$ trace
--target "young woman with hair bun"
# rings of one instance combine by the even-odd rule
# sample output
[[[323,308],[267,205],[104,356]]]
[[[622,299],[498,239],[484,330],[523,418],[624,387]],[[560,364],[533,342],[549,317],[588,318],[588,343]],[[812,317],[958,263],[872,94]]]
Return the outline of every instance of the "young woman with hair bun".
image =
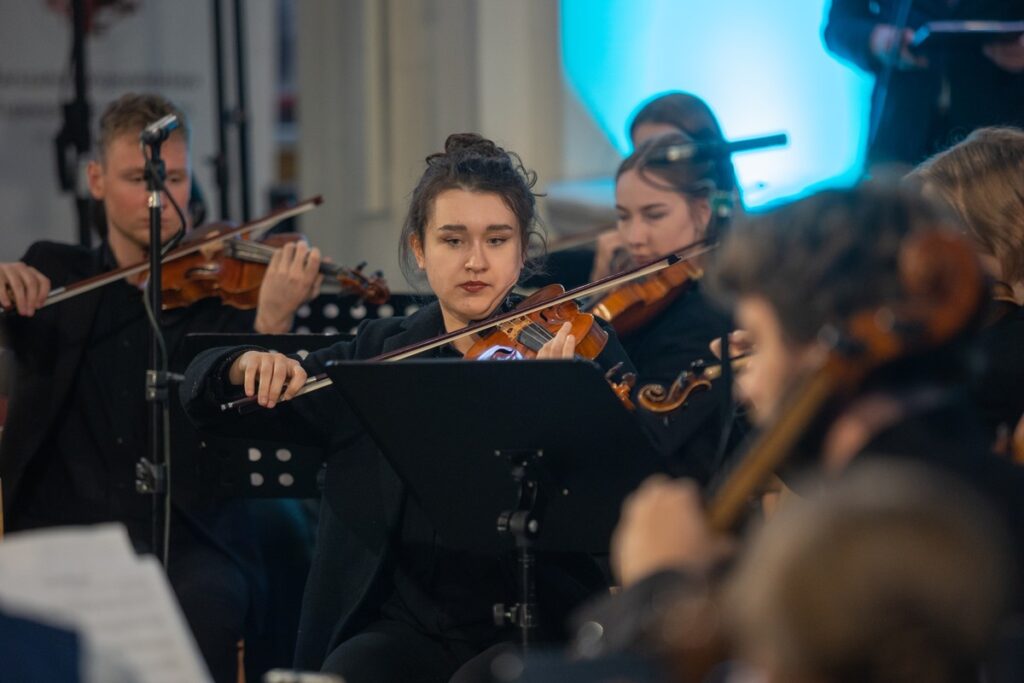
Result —
[[[450,332],[514,307],[519,299],[513,290],[529,268],[527,244],[536,229],[534,178],[516,155],[475,134],[459,134],[448,137],[443,152],[429,155],[423,175],[413,191],[400,242],[403,268],[411,279],[423,278],[437,299],[409,316],[363,321],[353,340],[340,342],[299,362],[279,354],[251,348],[215,349],[194,359],[183,385],[182,398],[190,415],[198,422],[216,422],[218,401],[243,389],[264,407],[279,407],[266,413],[265,428],[295,435],[295,440],[322,444],[329,451],[316,551],[306,592],[296,657],[297,667],[341,674],[348,683],[415,681],[444,683],[473,658],[516,637],[516,629],[494,625],[492,606],[516,596],[514,557],[478,555],[445,547],[442,530],[435,528],[340,399],[331,392],[315,392],[290,401],[307,377],[324,371],[327,361],[365,359]],[[558,561],[548,558],[537,563],[542,636],[558,640],[564,619],[572,607],[606,586],[603,573],[587,557],[571,556]],[[538,358],[572,358],[575,341],[564,326],[538,353]],[[469,337],[417,357],[460,358],[474,342]],[[596,363],[607,367],[627,359],[612,333]],[[444,396],[439,395],[435,410],[445,411]]]

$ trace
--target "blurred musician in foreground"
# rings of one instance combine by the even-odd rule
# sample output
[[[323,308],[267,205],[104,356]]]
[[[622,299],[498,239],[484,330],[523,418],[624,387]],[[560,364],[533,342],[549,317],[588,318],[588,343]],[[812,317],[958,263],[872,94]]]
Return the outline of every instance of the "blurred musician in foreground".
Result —
[[[148,201],[139,136],[145,126],[173,113],[181,124],[163,144],[167,190],[181,208],[187,205],[191,176],[188,121],[182,111],[161,96],[129,93],[110,104],[100,117],[99,157],[88,165],[89,188],[95,200],[102,203],[107,222],[104,240],[96,250],[50,242],[35,242],[20,261],[0,263],[0,293],[6,346],[14,351],[14,389],[0,450],[6,522],[10,531],[114,521],[124,524],[138,551],[151,552],[151,497],[135,492],[135,464],[147,452],[148,405],[143,397],[148,359],[148,326],[143,300],[144,274],[119,281],[70,300],[42,308],[50,289],[145,260],[150,247]],[[238,645],[248,622],[256,623],[265,590],[247,508],[243,503],[182,508],[173,507],[168,576],[215,680],[235,683]],[[319,252],[299,243],[279,251],[264,280],[256,311],[240,311],[211,298],[162,315],[168,354],[171,359],[188,332],[288,332],[295,310],[317,292]],[[161,239],[168,240],[179,230],[179,218],[164,196]]]
[[[997,520],[957,482],[920,467],[875,462],[839,481],[824,484],[808,499],[796,499],[764,526],[740,561],[724,592],[723,611],[736,656],[753,669],[754,678],[768,683],[969,683],[981,680],[979,669],[992,656],[1006,608],[1010,570]],[[1009,682],[1004,671],[994,669],[985,680]]]
[[[857,386],[842,386],[820,405],[779,473],[790,484],[798,473],[818,473],[828,478],[839,478],[872,461],[913,462],[960,480],[972,494],[984,500],[1013,536],[1014,559],[1024,545],[1024,471],[989,454],[987,438],[962,388],[966,372],[964,354],[981,308],[981,273],[967,261],[928,260],[926,248],[914,256],[907,245],[926,245],[930,239],[954,244],[955,223],[924,201],[895,193],[859,189],[824,192],[734,226],[710,275],[716,294],[734,302],[737,319],[757,352],[737,382],[760,429],[769,434],[791,417],[784,408],[797,398],[792,389],[829,370],[828,355],[840,350],[855,361],[862,356],[857,338],[834,334],[863,311],[882,328],[891,315],[897,335],[904,329],[899,316],[916,308],[924,312],[905,331],[942,320],[947,306],[959,298],[957,322],[937,344],[909,349],[867,372]],[[743,540],[720,535],[708,526],[696,488],[687,482],[653,480],[626,502],[613,545],[613,563],[626,589],[619,600],[595,607],[587,618],[601,622],[605,629],[601,651],[656,644],[659,619],[642,616],[652,603],[671,612],[669,601],[653,598],[717,577]],[[906,280],[928,272],[923,290],[910,297]],[[969,503],[950,496],[947,503],[953,510]],[[977,306],[971,299],[970,289],[979,294]],[[929,308],[933,293],[938,308]],[[795,483],[796,495],[807,492]],[[957,253],[971,254],[965,244]],[[719,487],[712,484],[712,502]]]

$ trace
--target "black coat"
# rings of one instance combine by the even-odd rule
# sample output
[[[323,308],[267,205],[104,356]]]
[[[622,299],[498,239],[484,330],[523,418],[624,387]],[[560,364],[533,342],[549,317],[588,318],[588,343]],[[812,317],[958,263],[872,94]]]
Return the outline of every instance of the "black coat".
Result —
[[[990,505],[997,517],[1003,521],[1019,558],[1024,547],[1024,469],[989,454],[983,430],[964,396],[950,394],[947,399],[884,429],[874,436],[849,464],[848,469],[879,460],[915,462],[949,475],[965,484],[965,493],[977,495]],[[587,651],[595,655],[626,651],[647,653],[660,651],[665,608],[674,604],[674,597],[686,595],[695,589],[704,590],[707,584],[682,571],[666,570],[651,575],[616,595],[595,600],[576,615],[574,620],[579,626],[595,621],[604,627],[599,641],[595,642],[588,634],[593,632],[592,627],[580,632],[579,647],[586,643]],[[948,503],[954,507],[962,504],[951,498]]]
[[[1013,306],[1003,317],[981,331],[979,336],[978,361],[979,371],[972,385],[972,392],[985,426],[989,431],[990,442],[995,442],[999,426],[1007,427],[1012,431],[1024,414],[1024,307]]]
[[[1024,74],[1012,74],[997,67],[978,48],[930,55],[928,68],[902,71],[893,68],[883,104],[881,83],[877,82],[872,97],[872,121],[876,124],[869,133],[869,160],[876,162],[895,161],[915,165],[928,156],[949,146],[977,127],[992,125],[1024,125]],[[876,24],[896,24],[896,13],[903,0],[833,0],[824,32],[824,38],[829,50],[875,76],[883,72],[882,65],[870,54],[869,37]],[[1007,20],[1024,20],[1024,7],[1016,0],[963,0],[951,9],[945,0],[913,0],[907,28],[914,29],[929,21],[978,19]],[[947,119],[940,118],[937,105],[944,78],[948,80],[950,97]]]
[[[710,350],[710,343],[732,329],[730,318],[711,305],[699,284],[688,288],[655,318],[639,329],[622,336],[622,344],[637,370],[637,388],[653,382],[668,387],[678,375],[699,361],[710,365],[719,363]],[[657,414],[642,410],[637,411],[638,417],[664,460],[668,471],[674,476],[689,477],[705,485],[720,466],[720,443],[724,424],[723,413],[731,420],[732,408],[727,402],[731,395],[723,380],[717,380],[710,388],[695,391],[681,409],[665,414]],[[738,425],[737,435],[744,427]]]
[[[316,549],[306,592],[295,661],[297,668],[318,669],[332,650],[378,617],[381,605],[394,589],[389,569],[406,493],[402,482],[342,400],[332,391],[316,392],[249,417],[226,423],[217,408],[229,392],[224,375],[230,364],[244,349],[214,349],[199,355],[188,368],[180,393],[187,412],[201,425],[222,431],[254,435],[274,433],[274,438],[324,446],[329,453]],[[367,359],[433,337],[443,330],[441,311],[436,301],[408,317],[363,321],[355,338],[312,353],[302,362],[309,375],[322,373],[329,359]],[[622,359],[631,368],[613,333],[598,362],[607,367]]]
[[[3,438],[0,442],[0,476],[3,480],[4,505],[6,510],[16,510],[22,490],[23,476],[36,458],[48,434],[59,427],[59,413],[67,400],[89,344],[91,329],[104,293],[101,288],[44,308],[29,319],[12,313],[4,316],[4,347],[13,353],[13,383]],[[60,287],[105,271],[102,251],[53,242],[38,242],[31,246],[21,260],[50,278],[52,287]],[[210,299],[198,303],[178,315],[187,315],[186,328],[199,332],[251,331],[255,313],[223,306],[216,300]],[[118,411],[118,405],[103,405],[104,411]],[[139,400],[142,400],[143,378],[139,377]],[[18,520],[9,517],[8,522],[15,528]],[[130,352],[146,354],[145,348]]]

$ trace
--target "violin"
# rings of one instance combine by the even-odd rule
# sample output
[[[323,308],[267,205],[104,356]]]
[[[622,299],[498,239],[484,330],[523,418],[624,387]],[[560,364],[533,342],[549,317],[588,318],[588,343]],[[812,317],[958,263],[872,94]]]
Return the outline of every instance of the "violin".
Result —
[[[667,389],[662,384],[645,384],[637,393],[637,403],[650,412],[661,414],[671,413],[683,407],[694,392],[711,388],[713,380],[719,379],[723,372],[723,364],[705,365],[703,361],[699,360],[692,363],[690,369],[680,373]],[[751,354],[742,354],[732,357],[731,362],[733,369],[740,370],[750,361]]]
[[[898,256],[898,267],[904,293],[902,300],[891,305],[855,312],[844,322],[824,328],[818,338],[828,342],[828,350],[813,369],[791,387],[772,424],[753,442],[729,477],[713,492],[708,509],[708,521],[712,529],[723,533],[733,530],[741,520],[750,500],[786,460],[799,440],[828,401],[848,396],[859,387],[872,371],[887,363],[947,343],[965,330],[979,316],[985,297],[984,278],[971,246],[959,236],[941,233],[923,233],[905,237]]]
[[[502,360],[526,358],[534,358],[542,346],[556,335],[560,328],[567,322],[572,326],[571,333],[576,340],[576,356],[592,360],[598,356],[607,343],[608,335],[594,320],[594,316],[581,311],[574,301],[568,300],[507,320],[496,322],[492,332],[480,337],[464,355],[467,360],[485,359]],[[561,284],[551,284],[540,289],[517,305],[513,311],[530,310],[536,304],[555,300],[566,292]]]
[[[984,280],[971,246],[958,236],[935,233],[905,236],[899,252],[898,265],[904,293],[901,301],[885,306],[858,311],[837,324],[824,327],[819,337],[829,344],[816,366],[794,383],[770,424],[757,436],[723,484],[712,491],[706,515],[710,528],[720,533],[732,532],[742,521],[755,495],[763,490],[829,401],[848,397],[880,366],[951,341],[979,317],[985,294]],[[703,681],[730,653],[721,630],[717,596],[710,586],[682,602],[673,604],[662,618],[662,635],[667,665],[677,681]]]
[[[620,274],[607,277],[590,284],[566,291],[561,285],[548,286],[522,302],[511,312],[503,313],[459,329],[370,358],[371,362],[404,360],[465,338],[505,327],[504,338],[492,338],[492,342],[499,341],[520,344],[519,352],[537,353],[529,348],[534,345],[538,350],[544,343],[538,338],[533,338],[533,334],[546,335],[549,339],[565,321],[572,321],[575,329],[587,332],[577,337],[576,353],[581,356],[591,353],[596,358],[606,341],[606,333],[584,317],[577,320],[570,307],[560,308],[564,304],[611,289],[631,280],[654,274],[684,260],[701,256],[714,248],[714,243],[702,238],[670,255]],[[307,378],[306,384],[296,393],[296,397],[330,386],[332,382],[326,373]],[[254,396],[240,398],[220,405],[222,411],[244,409],[257,403]],[[489,347],[481,344],[481,353],[500,345],[492,343]],[[548,323],[554,326],[540,331]],[[589,314],[578,312],[582,317]],[[523,330],[529,330],[524,337]]]
[[[703,270],[689,261],[681,261],[653,275],[626,283],[606,294],[587,309],[596,316],[610,323],[619,335],[625,336],[642,328],[664,311],[685,291],[691,283],[702,278]]]
[[[310,211],[322,203],[320,195],[302,201],[291,207],[274,211],[263,217],[216,235],[202,239],[197,239],[171,250],[163,256],[162,263],[166,264],[208,248],[225,239],[243,236],[256,231],[269,229],[283,221]],[[67,300],[131,276],[149,271],[149,260],[140,263],[93,276],[62,287],[55,288],[51,290],[41,308]],[[0,312],[6,312],[1,306]]]
[[[301,235],[293,234],[270,235],[258,241],[236,238],[215,240],[229,229],[223,224],[212,224],[193,231],[184,244],[199,241],[209,246],[172,261],[162,269],[162,294],[164,310],[187,306],[201,299],[219,296],[226,305],[246,310],[257,307],[259,290],[269,263],[276,250],[288,243],[303,239]],[[386,282],[380,273],[370,276],[363,274],[364,263],[353,269],[330,263],[320,263],[319,271],[338,283],[344,293],[356,294],[369,303],[378,304],[385,303],[390,295]]]

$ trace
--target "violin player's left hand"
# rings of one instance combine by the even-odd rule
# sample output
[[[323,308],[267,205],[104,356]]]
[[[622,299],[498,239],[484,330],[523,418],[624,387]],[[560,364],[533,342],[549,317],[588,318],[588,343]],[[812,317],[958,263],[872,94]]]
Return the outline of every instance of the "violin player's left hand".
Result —
[[[318,247],[311,248],[304,242],[300,241],[286,244],[276,251],[268,266],[259,292],[256,321],[254,327],[257,332],[265,334],[277,334],[290,332],[296,309],[318,295],[323,277],[320,273],[321,255]]]
[[[536,359],[573,359],[575,355],[576,338],[571,333],[572,326],[570,322],[565,322],[553,338],[546,342],[537,353]]]

